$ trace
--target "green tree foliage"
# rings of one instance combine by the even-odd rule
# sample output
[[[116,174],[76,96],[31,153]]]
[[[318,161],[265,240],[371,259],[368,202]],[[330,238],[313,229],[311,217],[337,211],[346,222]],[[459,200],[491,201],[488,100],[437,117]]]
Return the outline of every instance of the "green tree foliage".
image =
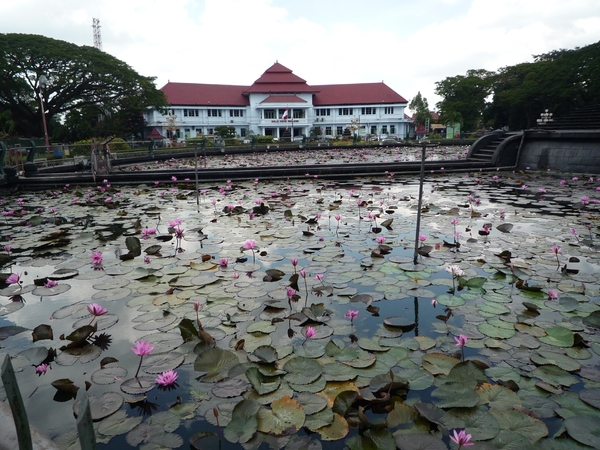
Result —
[[[458,75],[453,77],[449,77],[442,81],[436,83],[435,93],[444,99],[436,104],[443,122],[454,122],[459,121],[464,129],[472,131],[481,127],[483,123],[483,116],[488,104],[487,100],[492,92],[495,73],[480,69],[467,71],[466,75]]]
[[[431,119],[431,115],[428,104],[427,99],[423,97],[419,91],[409,104],[409,109],[415,112],[415,119],[416,123],[424,125],[428,119]]]
[[[60,132],[70,138],[70,125],[77,128],[73,133],[72,139],[83,139],[95,135],[129,135],[141,132],[143,125],[142,111],[149,106],[158,108],[166,105],[164,94],[153,85],[154,78],[141,76],[125,63],[93,47],[77,45],[43,36],[24,34],[0,34],[0,114],[8,111],[15,125],[15,132],[23,136],[42,136],[40,93],[43,97],[50,135]],[[39,81],[41,74],[48,78],[47,87],[41,92]],[[65,129],[57,130],[57,122],[64,122]]]
[[[227,138],[231,138],[236,136],[236,132],[235,127],[231,126],[216,126],[214,130],[215,134],[216,134],[225,139]]]
[[[490,114],[496,126],[508,125],[512,129],[523,129],[535,126],[541,112],[547,109],[557,116],[565,115],[572,110],[600,103],[600,42],[588,46],[571,50],[556,50],[546,54],[536,55],[533,63],[524,63],[499,69]]]

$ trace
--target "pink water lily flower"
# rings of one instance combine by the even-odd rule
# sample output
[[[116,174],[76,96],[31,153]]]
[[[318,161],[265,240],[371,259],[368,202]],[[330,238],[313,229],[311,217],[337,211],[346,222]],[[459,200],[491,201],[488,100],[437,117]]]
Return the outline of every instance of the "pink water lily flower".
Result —
[[[454,339],[456,342],[455,346],[463,346],[467,343],[469,339],[466,335],[460,334],[457,338],[455,335]]]
[[[9,284],[18,284],[20,281],[21,274],[13,273],[6,279],[6,283]]]
[[[450,439],[458,445],[458,450],[460,450],[461,447],[472,446],[475,444],[470,442],[469,442],[472,436],[471,434],[466,434],[465,430],[461,430],[461,431],[457,433],[457,431],[453,429],[453,434],[450,435]]]
[[[310,326],[308,326],[305,331],[306,338],[313,338],[316,334],[316,332],[314,328]]]
[[[150,342],[146,341],[136,341],[135,343],[136,347],[131,347],[131,349],[136,355],[141,356],[149,355],[153,352],[154,346],[150,345]]]
[[[105,308],[96,303],[92,303],[87,306],[88,311],[94,316],[98,317],[104,315],[108,313],[108,310]]]
[[[351,319],[352,322],[358,315],[359,311],[357,310],[353,310],[349,309],[347,313],[343,316],[346,318]]]
[[[251,239],[245,242],[243,247],[244,247],[245,250],[252,250],[254,249],[256,245],[256,241]]]
[[[158,385],[165,387],[173,385],[174,385],[178,377],[178,373],[173,370],[169,370],[169,371],[162,372],[155,380]]]
[[[97,265],[103,264],[102,263],[103,259],[103,255],[102,252],[97,251],[92,253],[92,264]]]
[[[53,280],[48,280],[44,285],[45,288],[52,288],[57,286],[58,284],[58,282]]]
[[[44,364],[44,363],[35,367],[35,373],[39,376],[46,374],[47,370],[51,368],[49,364]]]

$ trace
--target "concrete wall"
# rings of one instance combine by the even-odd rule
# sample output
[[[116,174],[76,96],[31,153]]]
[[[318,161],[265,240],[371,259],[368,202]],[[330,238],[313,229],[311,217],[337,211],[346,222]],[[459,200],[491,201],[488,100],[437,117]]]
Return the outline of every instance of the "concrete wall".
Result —
[[[527,130],[524,142],[518,162],[518,169],[524,169],[528,166],[530,170],[550,170],[571,173],[583,173],[600,174],[600,131],[547,131]]]

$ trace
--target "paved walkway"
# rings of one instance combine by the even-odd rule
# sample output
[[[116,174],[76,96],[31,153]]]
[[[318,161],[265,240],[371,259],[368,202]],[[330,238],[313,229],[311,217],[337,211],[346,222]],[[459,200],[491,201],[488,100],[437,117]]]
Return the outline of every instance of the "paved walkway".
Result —
[[[7,402],[0,401],[0,450],[18,450],[19,448],[14,422],[10,408]],[[35,428],[31,427],[31,431],[34,450],[58,450],[58,447],[48,438]]]

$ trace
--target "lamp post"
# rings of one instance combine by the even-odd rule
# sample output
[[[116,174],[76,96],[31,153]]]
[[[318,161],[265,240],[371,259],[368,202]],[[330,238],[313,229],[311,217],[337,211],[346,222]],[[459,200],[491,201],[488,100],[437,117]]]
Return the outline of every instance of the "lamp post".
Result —
[[[48,81],[46,76],[42,74],[38,79],[39,87],[39,93],[41,109],[43,127],[45,142],[46,149],[46,153],[49,154],[50,152],[50,146],[47,129],[46,116],[43,99],[43,91],[46,89]]]
[[[539,119],[537,119],[537,123],[539,126],[543,126],[553,121],[552,117],[554,113],[549,113],[547,108],[545,112],[541,113]]]

